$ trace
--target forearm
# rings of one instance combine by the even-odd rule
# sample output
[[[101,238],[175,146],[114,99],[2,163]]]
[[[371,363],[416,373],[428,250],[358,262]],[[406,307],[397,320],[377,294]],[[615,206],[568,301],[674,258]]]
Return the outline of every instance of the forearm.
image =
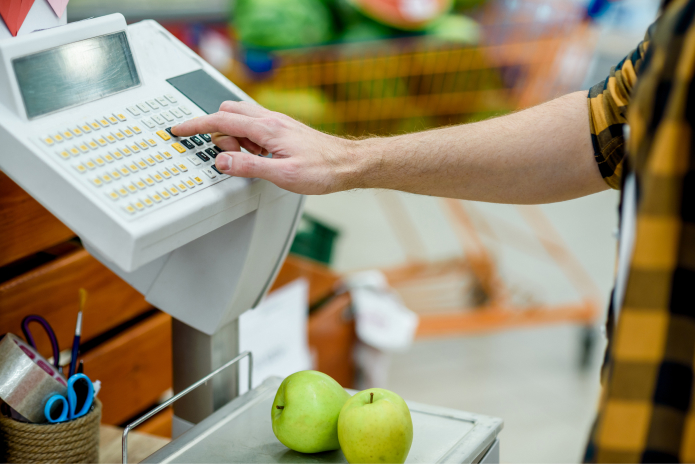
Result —
[[[386,188],[431,195],[492,202],[525,204],[555,202],[583,196],[606,189],[593,156],[585,92],[575,92],[552,101],[520,112],[482,122],[387,138],[365,139],[354,144],[350,162],[359,167],[356,172],[346,178],[347,188]]]

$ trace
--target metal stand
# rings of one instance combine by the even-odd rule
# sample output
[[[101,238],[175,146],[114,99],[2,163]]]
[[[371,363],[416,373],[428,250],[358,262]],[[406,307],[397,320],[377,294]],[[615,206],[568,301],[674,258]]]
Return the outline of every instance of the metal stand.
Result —
[[[128,460],[128,436],[130,431],[188,394],[202,385],[206,384],[208,381],[246,357],[249,357],[248,372],[248,390],[252,391],[253,354],[249,351],[245,351],[188,387],[182,391],[144,415],[126,426],[123,432],[122,445],[122,463],[127,464]]]

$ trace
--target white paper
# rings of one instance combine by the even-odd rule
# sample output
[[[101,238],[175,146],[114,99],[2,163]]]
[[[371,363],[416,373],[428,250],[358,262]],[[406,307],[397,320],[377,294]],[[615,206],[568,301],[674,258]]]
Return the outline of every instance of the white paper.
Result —
[[[37,30],[47,29],[67,24],[67,14],[63,14],[62,18],[58,18],[51,6],[46,0],[36,0],[19,30],[17,36],[31,33]],[[0,17],[0,39],[11,38],[12,36],[4,21]]]
[[[295,372],[313,368],[308,346],[308,282],[304,279],[298,279],[271,293],[257,308],[244,313],[239,317],[240,347],[241,352],[248,350],[253,353],[253,388],[259,385],[270,376],[285,377]],[[247,372],[247,364],[245,360],[240,363],[240,393],[246,392],[248,383]]]

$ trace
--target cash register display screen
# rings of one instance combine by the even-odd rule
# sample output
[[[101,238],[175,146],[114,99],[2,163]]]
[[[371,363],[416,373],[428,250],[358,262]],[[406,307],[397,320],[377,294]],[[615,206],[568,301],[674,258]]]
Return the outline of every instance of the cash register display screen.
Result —
[[[14,69],[29,119],[70,107],[90,102],[139,85],[140,81],[125,32],[119,32],[64,45],[13,60]]]

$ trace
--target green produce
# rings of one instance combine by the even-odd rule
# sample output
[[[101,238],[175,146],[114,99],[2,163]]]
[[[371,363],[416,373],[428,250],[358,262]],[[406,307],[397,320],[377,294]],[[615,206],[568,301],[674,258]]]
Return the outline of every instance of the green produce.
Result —
[[[407,457],[413,440],[413,426],[409,409],[403,398],[389,390],[375,388],[362,391],[353,396],[342,408],[338,422],[338,436],[342,450],[349,463],[404,463]]]
[[[307,124],[314,124],[323,120],[329,116],[331,111],[331,106],[320,89],[311,87],[302,89],[280,89],[272,87],[263,87],[254,92],[253,96],[256,101],[263,106],[268,109],[286,114]]]
[[[338,417],[341,409],[350,396],[337,382],[328,375],[315,371],[300,371],[287,377],[280,386],[273,402],[271,416],[273,432],[280,442],[289,448],[302,453],[314,453],[339,449],[337,430]]]
[[[447,41],[465,44],[469,44],[474,45],[480,43],[481,33],[481,29],[479,25],[475,20],[463,15],[451,14],[447,14],[436,21],[426,29],[426,33],[433,36]]]
[[[322,0],[237,0],[233,13],[232,21],[242,43],[248,46],[275,49],[308,46],[320,44],[330,40],[333,35],[333,20],[331,12]]]

